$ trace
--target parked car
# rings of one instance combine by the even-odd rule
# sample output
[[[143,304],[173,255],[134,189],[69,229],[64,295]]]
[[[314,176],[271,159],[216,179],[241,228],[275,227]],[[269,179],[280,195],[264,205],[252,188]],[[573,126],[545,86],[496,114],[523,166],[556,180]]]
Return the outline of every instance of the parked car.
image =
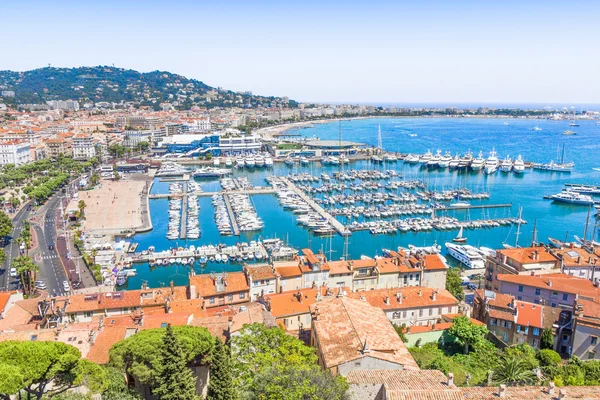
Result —
[[[467,286],[467,288],[471,290],[475,290],[478,289],[478,286],[474,284],[470,283]]]
[[[16,277],[18,276],[16,268],[10,268],[10,276],[12,277]]]
[[[63,281],[63,289],[65,292],[69,292],[71,289],[70,285],[68,281]]]
[[[43,281],[36,281],[35,284],[36,284],[36,288],[40,290],[46,290],[47,288],[46,283]]]

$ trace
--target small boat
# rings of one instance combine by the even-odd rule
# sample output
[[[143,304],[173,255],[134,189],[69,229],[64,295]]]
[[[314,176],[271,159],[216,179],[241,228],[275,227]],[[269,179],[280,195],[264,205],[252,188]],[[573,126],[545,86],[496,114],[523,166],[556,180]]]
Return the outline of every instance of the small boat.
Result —
[[[215,257],[211,256],[210,255],[209,261],[211,262],[215,262]]]
[[[162,260],[162,265],[166,265],[169,264],[169,259],[166,258]]]
[[[229,260],[228,256],[226,254],[222,254],[221,256],[221,260],[223,263],[227,263]]]
[[[263,256],[261,252],[257,251],[254,254],[255,259],[259,260],[263,259]]]
[[[183,258],[182,257],[181,262],[183,265],[187,265],[188,264],[188,260],[187,258]]]
[[[566,130],[561,134],[566,135],[574,135],[577,133],[575,132],[570,130]]]
[[[463,228],[461,225],[461,227],[458,234],[453,240],[453,242],[462,243],[467,241],[467,238],[463,237]]]
[[[205,264],[209,261],[208,260],[206,256],[201,256],[199,259],[199,263],[201,264]]]
[[[534,131],[542,131],[542,128],[541,128],[537,125],[531,129]]]
[[[169,262],[169,264],[174,264],[176,261],[176,259],[172,258],[168,260]]]
[[[182,262],[182,258],[179,257],[175,259],[175,263],[180,264]]]
[[[149,246],[148,248],[148,252],[152,253],[155,252],[155,246]]]
[[[459,202],[452,203],[448,206],[453,207],[458,207],[456,208],[465,207],[469,207],[470,205],[470,203],[463,201],[457,201]]]
[[[215,256],[215,260],[216,262],[220,262],[222,261],[222,257],[221,254],[217,253]]]

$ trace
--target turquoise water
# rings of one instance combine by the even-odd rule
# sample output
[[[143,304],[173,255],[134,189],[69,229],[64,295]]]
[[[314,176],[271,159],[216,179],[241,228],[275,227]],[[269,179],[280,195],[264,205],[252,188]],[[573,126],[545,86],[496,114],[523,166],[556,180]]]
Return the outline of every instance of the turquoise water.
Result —
[[[386,165],[385,169],[395,169],[407,179],[421,179],[432,189],[442,190],[458,187],[465,187],[477,192],[485,190],[490,192],[490,200],[470,200],[470,204],[486,204],[513,203],[510,209],[498,209],[444,212],[461,220],[470,219],[516,217],[520,206],[524,209],[522,216],[530,223],[521,227],[520,244],[525,245],[532,240],[533,221],[537,219],[538,241],[546,241],[548,236],[564,239],[568,235],[571,240],[574,235],[583,236],[587,212],[587,207],[554,204],[543,199],[544,195],[558,193],[565,183],[600,184],[600,172],[591,169],[600,166],[600,127],[594,121],[580,121],[581,127],[568,127],[568,121],[534,121],[528,120],[415,118],[411,119],[367,119],[342,122],[343,139],[377,146],[377,125],[381,125],[383,147],[391,151],[406,153],[424,153],[429,149],[464,153],[469,149],[475,154],[482,149],[485,158],[493,146],[501,159],[508,153],[514,159],[520,153],[526,161],[546,162],[557,158],[557,147],[566,144],[566,158],[576,163],[575,171],[569,174],[528,171],[521,176],[499,172],[491,177],[482,173],[448,171],[429,171],[400,162]],[[280,207],[275,195],[254,195],[252,201],[266,228],[259,232],[243,234],[239,237],[221,237],[216,229],[210,198],[199,198],[201,208],[199,218],[202,234],[200,239],[193,241],[170,241],[166,239],[168,200],[151,200],[150,207],[154,230],[134,237],[141,250],[153,245],[158,251],[177,246],[245,242],[262,238],[278,237],[289,241],[290,245],[328,251],[332,249],[331,257],[337,259],[343,255],[343,238],[335,235],[331,244],[328,237],[313,237],[309,231],[296,224],[294,215]],[[374,236],[367,231],[354,233],[349,239],[349,256],[355,258],[366,255],[381,254],[381,248],[394,248],[411,244],[420,246],[449,241],[456,235],[456,231],[435,231]],[[171,265],[152,269],[146,264],[137,264],[138,275],[129,279],[127,288],[139,288],[144,280],[153,288],[173,281],[179,285],[186,284],[189,267]],[[465,231],[469,244],[499,248],[505,241],[514,245],[516,226]],[[289,167],[279,163],[273,170],[235,171],[234,176],[246,176],[256,186],[266,186],[265,177],[273,173],[282,175],[291,172],[311,172],[318,175],[323,171],[330,173],[341,168],[329,166],[321,168],[318,162],[312,167]],[[339,136],[339,123],[333,122],[300,131],[306,136],[337,140]],[[241,270],[240,264],[210,264],[204,268],[195,267],[198,273]],[[219,181],[202,181],[204,191],[215,191],[220,189]],[[168,193],[168,184],[156,181],[151,193]],[[363,161],[350,164],[354,169],[383,168]],[[568,128],[576,131],[577,135],[565,136],[561,133]],[[530,130],[537,124],[543,131]]]

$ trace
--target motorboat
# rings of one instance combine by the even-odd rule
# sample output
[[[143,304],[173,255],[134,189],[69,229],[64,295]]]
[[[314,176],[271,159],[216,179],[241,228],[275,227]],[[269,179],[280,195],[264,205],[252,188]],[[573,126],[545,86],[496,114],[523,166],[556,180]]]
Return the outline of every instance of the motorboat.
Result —
[[[243,168],[245,165],[245,161],[243,157],[239,156],[235,158],[235,161],[236,167],[241,168]]]
[[[432,156],[426,164],[427,167],[430,168],[437,168],[441,159],[441,150],[437,150],[436,155]]]
[[[213,160],[213,166],[218,167],[220,164],[220,159],[219,157],[215,157]]]
[[[513,172],[517,174],[521,174],[524,173],[525,169],[525,165],[521,155],[518,155],[517,159],[514,161],[513,168]]]
[[[226,175],[232,174],[232,170],[230,169],[210,167],[203,167],[194,171],[193,176],[195,178],[217,178],[222,177]]]
[[[568,189],[565,189],[560,193],[548,197],[555,202],[559,202],[564,203],[576,205],[594,205],[594,201],[592,197],[588,195],[581,194],[577,192]]]
[[[449,167],[451,160],[452,162],[452,157],[450,153],[451,152],[446,152],[445,155],[440,158],[438,165],[439,168],[444,169]]]
[[[540,126],[536,124],[536,126],[532,128],[532,131],[542,131],[542,128],[538,127]]]
[[[566,130],[561,134],[566,135],[575,135],[576,133],[575,131],[567,130]]]
[[[480,151],[477,157],[472,160],[470,166],[472,170],[477,171],[481,170],[483,168],[485,164],[485,160],[483,157],[483,153],[484,152]]]
[[[265,166],[268,167],[272,167],[273,165],[273,161],[272,157],[268,156],[266,156],[264,160],[265,160]]]
[[[451,256],[466,266],[471,269],[481,269],[485,268],[485,253],[473,246],[467,245],[459,245],[451,243],[446,243],[445,245],[449,255]]]
[[[233,163],[232,159],[228,157],[228,159],[227,157],[225,161],[225,165],[226,167],[230,167],[234,164]]]
[[[512,160],[508,154],[505,159],[503,159],[500,163],[500,170],[503,172],[507,173],[511,171],[513,167],[513,163]]]
[[[430,160],[432,157],[432,153],[429,149],[426,153],[419,157],[419,162],[423,164],[427,164]]]
[[[489,156],[485,162],[485,168],[484,172],[487,174],[495,174],[498,169],[499,165],[499,161],[496,153],[494,149],[492,149]]]
[[[448,165],[450,169],[455,169],[459,168],[461,160],[460,159],[457,153],[449,163],[449,165]]]
[[[300,163],[303,165],[308,165],[310,162],[308,158],[304,157],[300,157]]]
[[[245,157],[245,159],[244,159],[246,167],[253,168],[257,165],[256,164],[255,158],[252,155]]]
[[[256,167],[260,167],[261,168],[265,166],[265,159],[264,157],[260,155],[256,155],[254,158]]]

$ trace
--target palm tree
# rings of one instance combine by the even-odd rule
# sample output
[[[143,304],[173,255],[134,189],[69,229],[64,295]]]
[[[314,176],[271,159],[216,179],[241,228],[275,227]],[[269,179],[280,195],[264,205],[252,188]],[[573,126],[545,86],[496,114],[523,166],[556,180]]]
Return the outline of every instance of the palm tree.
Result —
[[[39,270],[39,266],[33,262],[30,256],[19,256],[14,258],[12,262],[12,267],[16,269],[17,273],[21,276],[21,281],[23,285],[24,290],[26,294],[31,294],[34,289],[35,275]]]
[[[79,200],[78,204],[78,208],[80,212],[80,217],[83,218],[85,214],[84,215],[84,211],[87,205],[86,204],[84,200]]]
[[[513,356],[503,356],[499,361],[493,372],[493,380],[495,384],[504,384],[513,386],[520,385],[529,385],[537,383],[538,377],[536,373],[532,370],[524,359]]]

